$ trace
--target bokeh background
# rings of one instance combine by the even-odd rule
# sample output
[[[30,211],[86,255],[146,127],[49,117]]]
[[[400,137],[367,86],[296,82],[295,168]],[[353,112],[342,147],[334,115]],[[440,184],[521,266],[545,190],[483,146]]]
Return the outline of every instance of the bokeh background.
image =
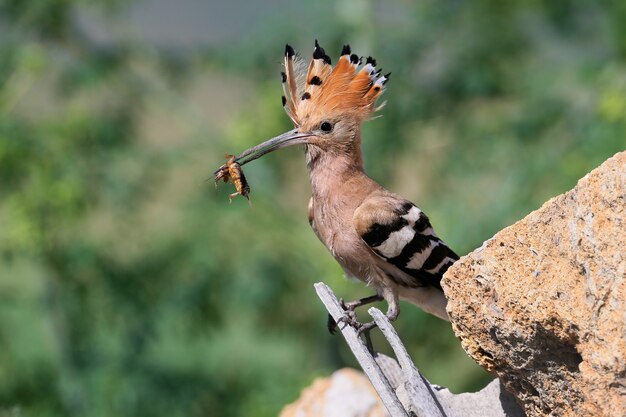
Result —
[[[392,71],[382,117],[368,123],[363,131],[366,168],[373,178],[417,203],[430,217],[440,236],[463,255],[553,196],[572,188],[580,177],[626,145],[626,2],[585,0],[374,1],[350,0],[308,2],[165,0],[0,0],[0,416],[274,416],[316,378],[344,366],[357,366],[341,337],[327,335],[325,312],[311,285],[323,279],[347,300],[371,294],[366,288],[348,281],[309,228],[306,217],[309,188],[302,149],[280,151],[246,166],[254,206],[239,198],[228,204],[231,185],[214,188],[210,173],[223,162],[224,153],[236,153],[291,127],[281,107],[280,67],[285,41],[309,57],[316,37],[335,61],[343,43],[350,43],[357,54],[373,55],[385,71]],[[490,377],[467,358],[447,324],[405,304],[396,326],[417,365],[432,382],[460,391],[480,389]]]

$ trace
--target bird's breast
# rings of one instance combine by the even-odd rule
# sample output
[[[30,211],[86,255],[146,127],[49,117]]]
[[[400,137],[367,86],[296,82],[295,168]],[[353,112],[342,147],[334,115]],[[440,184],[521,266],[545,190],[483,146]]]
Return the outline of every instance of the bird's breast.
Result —
[[[370,251],[358,235],[354,227],[352,219],[355,208],[346,201],[330,202],[317,200],[312,196],[309,205],[309,222],[316,235],[342,267],[347,275],[357,278],[363,281],[368,281],[371,255]]]

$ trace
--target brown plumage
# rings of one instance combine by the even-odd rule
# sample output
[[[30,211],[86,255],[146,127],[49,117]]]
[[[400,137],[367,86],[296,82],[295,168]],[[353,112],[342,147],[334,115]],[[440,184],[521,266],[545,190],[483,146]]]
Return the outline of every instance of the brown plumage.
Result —
[[[376,102],[383,92],[390,74],[383,76],[376,69],[376,61],[370,57],[363,62],[345,45],[336,67],[332,67],[330,58],[316,41],[312,60],[307,67],[290,46],[286,47],[283,81],[285,110],[294,123],[295,129],[244,152],[233,161],[242,165],[276,149],[296,144],[304,144],[312,191],[308,212],[310,224],[316,234],[348,275],[364,282],[376,291],[377,296],[346,304],[347,314],[346,321],[362,329],[371,327],[372,323],[362,325],[356,321],[352,311],[357,306],[378,299],[385,299],[389,306],[387,314],[393,321],[399,313],[398,300],[403,299],[413,303],[430,313],[447,320],[446,301],[439,282],[443,274],[458,257],[435,234],[425,214],[409,201],[385,189],[364,173],[361,146],[361,126],[377,109]]]

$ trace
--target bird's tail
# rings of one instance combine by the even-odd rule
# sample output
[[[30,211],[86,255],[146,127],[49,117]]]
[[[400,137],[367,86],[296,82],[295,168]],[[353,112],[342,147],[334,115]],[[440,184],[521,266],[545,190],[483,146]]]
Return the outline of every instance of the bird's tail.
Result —
[[[449,321],[449,318],[446,310],[447,300],[444,294],[440,289],[430,286],[413,288],[403,287],[400,291],[399,296],[401,300],[407,301],[419,307],[425,311],[444,320]]]

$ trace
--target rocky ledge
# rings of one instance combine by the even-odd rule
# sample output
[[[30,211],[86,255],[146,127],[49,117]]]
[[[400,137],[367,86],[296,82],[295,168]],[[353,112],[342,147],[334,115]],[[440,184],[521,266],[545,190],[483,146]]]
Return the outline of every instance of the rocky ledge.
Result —
[[[498,233],[481,247],[461,259],[446,274],[442,284],[449,301],[448,310],[454,330],[467,353],[482,366],[500,379],[507,389],[516,397],[528,416],[626,416],[626,151],[614,156],[580,180],[574,189],[547,202],[539,209],[520,221]]]

